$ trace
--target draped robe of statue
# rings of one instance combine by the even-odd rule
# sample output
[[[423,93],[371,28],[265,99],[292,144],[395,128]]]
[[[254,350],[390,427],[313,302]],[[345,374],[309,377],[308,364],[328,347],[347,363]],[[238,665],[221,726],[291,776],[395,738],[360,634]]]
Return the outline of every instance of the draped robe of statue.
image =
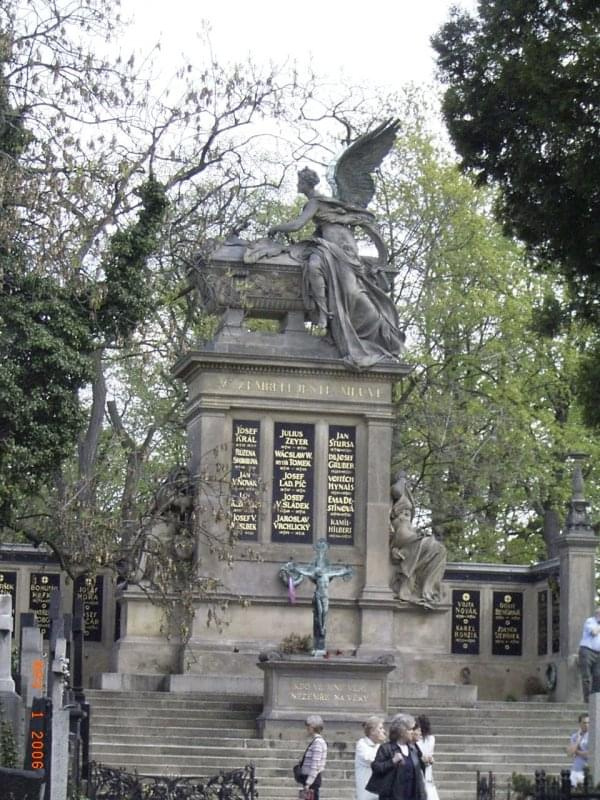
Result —
[[[381,361],[397,357],[404,348],[404,334],[399,328],[396,308],[391,298],[382,290],[368,273],[369,262],[359,255],[351,226],[371,227],[374,216],[362,209],[352,207],[335,199],[317,196],[317,210],[313,218],[316,228],[314,236],[289,248],[292,255],[304,264],[304,303],[310,314],[316,310],[314,291],[314,277],[310,270],[320,270],[326,289],[326,303],[330,318],[329,327],[332,338],[345,362],[356,370],[366,369]]]
[[[391,587],[399,599],[427,606],[434,606],[441,601],[441,584],[446,566],[447,554],[446,547],[430,533],[416,530],[412,523],[414,512],[414,502],[403,473],[399,473],[396,482],[392,488],[393,504],[390,517],[391,527],[391,558],[396,567],[396,572]]]

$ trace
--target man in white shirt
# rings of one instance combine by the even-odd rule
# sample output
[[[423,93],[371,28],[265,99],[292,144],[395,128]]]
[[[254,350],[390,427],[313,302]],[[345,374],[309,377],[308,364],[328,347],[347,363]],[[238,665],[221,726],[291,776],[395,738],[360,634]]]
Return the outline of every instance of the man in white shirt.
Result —
[[[579,666],[581,677],[584,702],[588,702],[590,693],[600,691],[600,607],[595,610],[594,616],[587,618],[584,624],[582,637],[579,648]]]

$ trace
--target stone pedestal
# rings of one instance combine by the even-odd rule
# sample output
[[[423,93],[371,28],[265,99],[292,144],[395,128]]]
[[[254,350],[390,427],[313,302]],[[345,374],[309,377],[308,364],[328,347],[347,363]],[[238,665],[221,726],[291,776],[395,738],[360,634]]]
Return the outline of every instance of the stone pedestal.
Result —
[[[324,719],[327,735],[360,736],[360,724],[371,714],[387,716],[387,689],[388,675],[395,668],[393,663],[370,662],[355,658],[329,660],[297,657],[284,660],[271,660],[262,662],[258,665],[264,674],[264,709],[257,721],[260,735],[264,738],[276,738],[295,739],[301,738],[305,718],[311,714],[318,714]]]
[[[560,563],[559,583],[560,597],[560,658],[557,665],[558,676],[556,690],[556,700],[575,702],[580,701],[582,695],[577,662],[577,655],[584,621],[593,614],[595,593],[595,558],[598,541],[587,515],[587,504],[583,492],[583,482],[580,465],[576,463],[573,478],[573,494],[570,503],[564,531],[557,543]]]
[[[588,765],[591,775],[593,787],[600,781],[600,693],[596,692],[591,694],[589,700],[589,712],[590,716],[589,735],[589,752]]]

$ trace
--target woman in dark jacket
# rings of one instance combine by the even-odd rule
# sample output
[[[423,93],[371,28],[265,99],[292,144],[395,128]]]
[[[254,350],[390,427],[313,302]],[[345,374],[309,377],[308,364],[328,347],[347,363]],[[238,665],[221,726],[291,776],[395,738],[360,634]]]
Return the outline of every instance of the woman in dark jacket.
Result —
[[[425,766],[422,761],[420,752],[413,742],[412,730],[415,726],[415,718],[406,714],[398,714],[393,718],[389,731],[389,742],[381,745],[372,764],[372,775],[366,789],[379,795],[380,800],[426,800],[424,773]]]

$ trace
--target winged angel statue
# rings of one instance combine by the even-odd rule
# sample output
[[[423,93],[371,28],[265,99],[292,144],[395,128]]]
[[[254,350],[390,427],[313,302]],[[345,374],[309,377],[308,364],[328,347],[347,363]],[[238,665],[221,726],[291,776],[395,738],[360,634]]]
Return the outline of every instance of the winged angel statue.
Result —
[[[392,147],[399,125],[398,121],[388,120],[357,139],[345,149],[334,165],[332,185],[335,197],[324,197],[315,191],[320,178],[309,167],[298,172],[298,191],[308,198],[299,217],[269,229],[269,236],[297,231],[312,221],[316,227],[311,238],[293,245],[289,249],[291,255],[302,263],[304,304],[314,324],[329,332],[342,357],[349,366],[359,370],[368,368],[381,361],[397,358],[404,348],[404,334],[399,328],[396,308],[380,279],[387,265],[388,255],[374,216],[367,208],[374,194],[374,183],[371,175],[379,166]],[[375,245],[378,256],[374,259],[360,255],[354,233],[355,228],[361,229]]]

